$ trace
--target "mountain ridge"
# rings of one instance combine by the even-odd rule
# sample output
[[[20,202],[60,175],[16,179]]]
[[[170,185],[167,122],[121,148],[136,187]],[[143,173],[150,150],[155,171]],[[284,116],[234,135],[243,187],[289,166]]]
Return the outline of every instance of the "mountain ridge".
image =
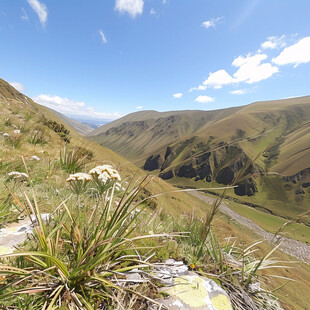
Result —
[[[215,187],[221,185],[226,185],[236,182],[237,175],[247,163],[251,163],[246,171],[243,180],[239,180],[233,196],[248,202],[250,196],[258,206],[266,204],[271,211],[289,218],[308,210],[307,201],[310,197],[308,191],[303,189],[310,181],[310,96],[270,101],[259,101],[245,106],[229,109],[210,111],[179,111],[175,115],[173,111],[163,114],[150,112],[126,116],[99,129],[100,134],[91,138],[127,158],[146,170],[156,174],[173,184],[181,186],[202,187]]]

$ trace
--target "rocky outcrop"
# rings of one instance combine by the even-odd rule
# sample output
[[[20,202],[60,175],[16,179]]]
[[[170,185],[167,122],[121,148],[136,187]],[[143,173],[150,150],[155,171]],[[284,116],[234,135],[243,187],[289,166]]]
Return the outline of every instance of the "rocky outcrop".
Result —
[[[309,181],[310,179],[310,168],[307,168],[303,170],[294,175],[290,176],[283,177],[286,182],[292,181],[290,182],[297,183],[299,181]],[[310,187],[310,182],[304,182],[305,185],[306,183],[306,188],[308,183]],[[305,187],[304,185],[303,187]]]
[[[302,187],[305,188],[306,188],[310,187],[310,182],[304,182],[303,184],[302,182]]]
[[[163,159],[162,159],[160,154],[156,155],[151,155],[146,161],[143,168],[145,170],[152,171],[161,168],[163,163]]]
[[[216,284],[213,280],[198,276],[198,275],[192,272],[190,274],[181,277],[175,278],[173,286],[168,288],[166,287],[160,290],[170,295],[169,298],[157,300],[170,310],[180,310],[184,309],[191,310],[231,310],[233,309],[227,294],[220,286]]]
[[[188,267],[181,261],[176,261],[173,259],[169,259],[162,263],[156,263],[152,265],[154,269],[148,274],[142,270],[136,269],[127,272],[126,277],[127,281],[135,283],[143,283],[149,279],[150,275],[162,284],[162,286],[159,291],[169,296],[165,298],[160,298],[156,300],[156,303],[149,303],[148,309],[153,310],[167,309],[172,310],[232,310],[232,306],[228,294],[217,284],[213,280],[200,276],[194,272],[188,270]]]
[[[143,169],[151,171],[157,169],[161,169],[160,177],[166,180],[174,177],[193,178],[197,181],[200,180],[208,182],[214,180],[218,183],[225,185],[232,184],[235,180],[238,171],[248,165],[248,158],[240,147],[232,145],[228,145],[223,142],[219,143],[216,151],[210,152],[209,142],[213,140],[211,139],[206,143],[201,142],[197,143],[194,139],[189,139],[180,143],[167,147],[163,157],[158,154],[149,156],[146,161]],[[253,196],[257,191],[254,179],[250,178],[245,181],[237,183],[240,186],[234,190],[236,194],[242,196]],[[251,163],[245,172],[245,175],[253,174],[255,168]],[[194,154],[200,154],[197,156]]]
[[[234,188],[234,191],[236,195],[243,196],[252,196],[257,192],[257,188],[255,183],[253,179],[251,178],[248,179],[248,180],[241,182],[237,183],[238,187]]]

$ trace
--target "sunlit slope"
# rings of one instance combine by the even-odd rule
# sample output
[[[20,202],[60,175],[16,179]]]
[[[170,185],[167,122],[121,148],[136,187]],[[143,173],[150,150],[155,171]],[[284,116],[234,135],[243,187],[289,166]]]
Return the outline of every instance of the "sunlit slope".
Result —
[[[64,115],[63,114],[51,109],[53,114],[57,115],[60,118],[69,125],[73,128],[80,134],[84,136],[85,136],[90,133],[94,129],[89,126],[85,124],[70,118]]]
[[[167,112],[145,111],[133,113],[99,128],[90,134],[94,140],[135,162],[143,166],[148,156],[161,156],[163,161],[168,148],[178,148],[176,157],[170,164],[175,164],[201,153],[217,149],[222,146],[237,146],[249,158],[256,158],[256,164],[263,170],[274,171],[288,175],[292,175],[299,172],[303,167],[307,166],[307,146],[309,142],[309,136],[302,133],[298,135],[298,145],[295,140],[294,131],[301,132],[300,125],[306,130],[310,116],[310,97],[304,97],[272,101],[258,102],[242,107],[212,111],[175,111]],[[289,141],[294,140],[294,145]],[[295,162],[298,157],[298,164]]]
[[[174,111],[168,112],[146,111],[133,113],[115,121],[107,124],[90,133],[91,138],[95,141],[109,148],[131,160],[137,162],[144,159],[164,146],[196,132],[205,125],[216,121],[238,110],[238,108],[232,108],[214,111]]]
[[[29,98],[19,92],[4,80],[0,80],[0,108],[1,112],[0,119],[0,178],[4,180],[8,172],[13,171],[26,172],[22,161],[22,157],[24,158],[28,167],[36,182],[40,182],[42,189],[42,196],[47,191],[52,189],[57,190],[61,190],[66,184],[67,173],[62,170],[59,164],[59,160],[60,152],[67,143],[67,149],[72,149],[77,147],[81,147],[92,154],[92,158],[86,161],[84,171],[87,172],[90,168],[103,163],[111,164],[119,169],[123,178],[129,180],[133,175],[137,180],[145,176],[146,172],[141,170],[116,153],[98,144],[83,137],[70,126],[49,109],[34,102]],[[181,212],[191,212],[194,206],[200,213],[203,208],[203,204],[199,201],[194,199],[186,193],[170,193],[153,199],[158,208],[163,209],[172,214],[178,214]],[[148,186],[145,193],[146,196],[155,194],[176,191],[175,187],[167,183],[159,178],[155,178]],[[70,132],[66,135],[60,135],[64,132],[56,132],[46,124],[56,125],[62,127]],[[1,199],[7,197],[7,191],[1,182],[0,195]],[[42,134],[40,142],[34,142],[34,137],[38,132]],[[56,205],[58,201],[46,201],[43,205]],[[33,160],[31,156],[37,156],[41,161]],[[63,141],[68,138],[70,143]]]

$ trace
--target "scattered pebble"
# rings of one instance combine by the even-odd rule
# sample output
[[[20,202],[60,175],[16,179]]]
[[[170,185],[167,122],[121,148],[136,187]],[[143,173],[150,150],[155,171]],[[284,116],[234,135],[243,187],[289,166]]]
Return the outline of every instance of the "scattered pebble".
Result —
[[[39,161],[40,159],[38,156],[34,155],[32,157],[31,155],[31,160],[34,160]]]

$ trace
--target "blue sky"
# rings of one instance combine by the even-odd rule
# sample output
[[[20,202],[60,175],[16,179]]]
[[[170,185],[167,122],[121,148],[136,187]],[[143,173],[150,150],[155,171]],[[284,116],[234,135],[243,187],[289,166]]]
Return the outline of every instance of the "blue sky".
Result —
[[[139,110],[169,110],[192,109],[210,110],[247,104],[256,101],[309,95],[310,69],[310,0],[304,0],[164,0],[0,0],[0,76],[37,102],[48,106],[68,115],[85,115],[111,119]]]

